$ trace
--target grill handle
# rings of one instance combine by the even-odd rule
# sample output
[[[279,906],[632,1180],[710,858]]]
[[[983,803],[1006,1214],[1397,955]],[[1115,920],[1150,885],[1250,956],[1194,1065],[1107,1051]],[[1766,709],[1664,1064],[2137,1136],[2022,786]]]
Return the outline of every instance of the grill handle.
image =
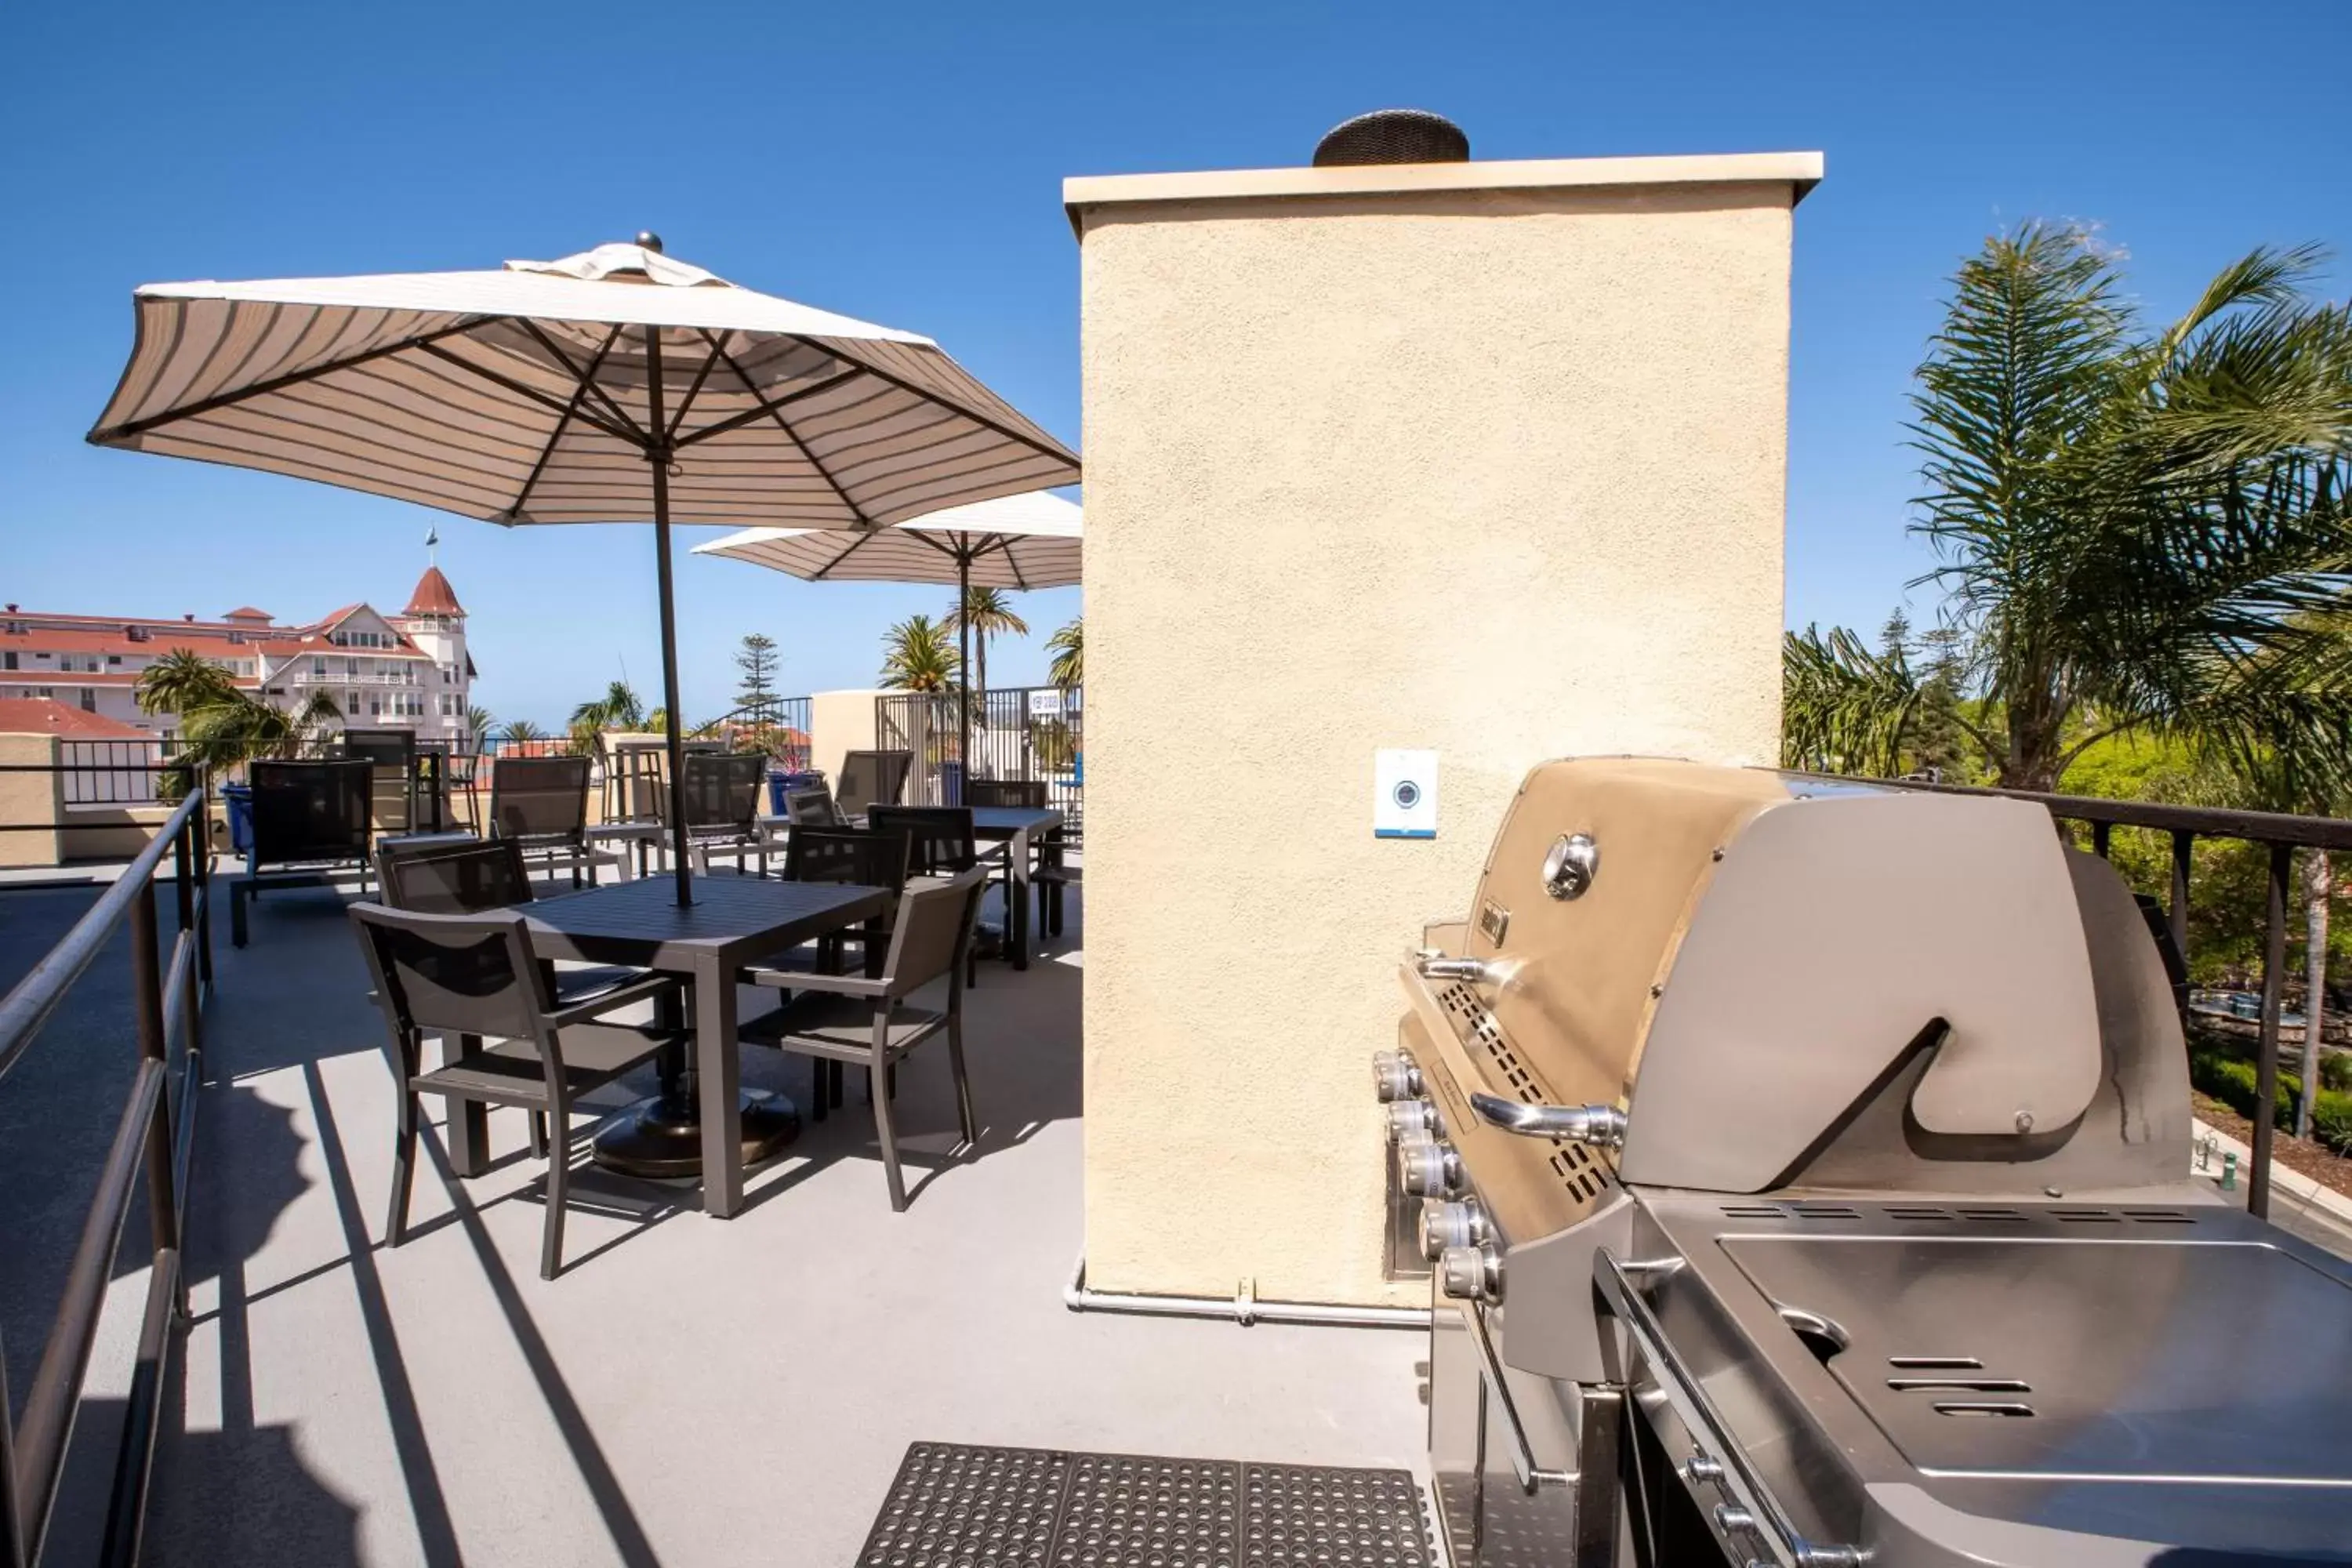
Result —
[[[1472,1110],[1481,1121],[1502,1131],[1530,1137],[1565,1140],[1607,1148],[1622,1146],[1627,1123],[1624,1112],[1611,1105],[1565,1106],[1525,1103],[1484,1092],[1475,1092],[1469,1097]]]
[[[1862,1568],[1872,1555],[1864,1547],[1811,1542],[1798,1531],[1780,1500],[1759,1476],[1699,1383],[1672,1349],[1653,1310],[1619,1260],[1604,1249],[1595,1251],[1595,1289],[1604,1309],[1620,1321],[1643,1360],[1654,1369],[1663,1395],[1708,1459],[1721,1467],[1716,1481],[1732,1495],[1732,1504],[1717,1510],[1718,1522],[1758,1542],[1779,1568]]]

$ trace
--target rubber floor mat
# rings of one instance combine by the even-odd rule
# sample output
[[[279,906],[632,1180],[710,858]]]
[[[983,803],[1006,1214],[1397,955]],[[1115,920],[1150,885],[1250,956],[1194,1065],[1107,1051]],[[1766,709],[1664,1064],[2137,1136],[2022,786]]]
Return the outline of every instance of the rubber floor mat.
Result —
[[[1419,1487],[1404,1470],[1296,1466],[928,1443],[911,1444],[858,1561],[860,1568],[1435,1568],[1430,1524]]]

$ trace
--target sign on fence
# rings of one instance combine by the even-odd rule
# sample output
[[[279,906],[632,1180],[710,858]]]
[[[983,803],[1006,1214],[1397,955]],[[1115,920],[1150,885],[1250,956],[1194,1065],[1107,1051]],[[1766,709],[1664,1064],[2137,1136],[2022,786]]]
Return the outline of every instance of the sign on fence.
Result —
[[[1064,711],[1064,692],[1059,687],[1031,689],[1028,694],[1028,712],[1032,718],[1059,717]]]

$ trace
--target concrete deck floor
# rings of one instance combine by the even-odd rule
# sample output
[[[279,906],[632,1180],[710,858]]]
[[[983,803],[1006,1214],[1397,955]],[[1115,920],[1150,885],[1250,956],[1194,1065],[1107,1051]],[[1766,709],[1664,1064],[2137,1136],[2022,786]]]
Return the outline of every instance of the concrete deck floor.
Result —
[[[381,1247],[394,1109],[361,958],[336,899],[307,889],[264,899],[247,951],[221,942],[189,1244],[194,1312],[179,1373],[185,1415],[157,1457],[147,1557],[152,1563],[833,1564],[852,1562],[909,1441],[929,1439],[1300,1462],[1415,1467],[1423,1449],[1416,1333],[1072,1314],[1059,1294],[1081,1249],[1079,1009],[1082,911],[1025,974],[988,963],[970,1000],[971,1074],[983,1135],[976,1154],[946,1163],[953,1124],[944,1054],[902,1068],[901,1124],[925,1166],[908,1213],[892,1215],[855,1072],[844,1109],[751,1178],[747,1211],[725,1223],[697,1213],[692,1194],[590,1176],[598,1209],[575,1206],[567,1227],[568,1272],[551,1284],[536,1277],[542,1167],[527,1154],[519,1112],[493,1118],[494,1170],[460,1184],[428,1135],[405,1247]],[[752,1050],[746,1081],[805,1096],[805,1066]]]

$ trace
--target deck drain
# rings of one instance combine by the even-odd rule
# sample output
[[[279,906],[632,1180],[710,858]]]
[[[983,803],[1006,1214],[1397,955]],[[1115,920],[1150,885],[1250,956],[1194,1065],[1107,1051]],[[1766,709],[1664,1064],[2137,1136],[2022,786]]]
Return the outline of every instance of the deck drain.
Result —
[[[1435,1568],[1430,1526],[1418,1486],[1403,1470],[1295,1466],[929,1443],[911,1444],[857,1563],[868,1568]]]

